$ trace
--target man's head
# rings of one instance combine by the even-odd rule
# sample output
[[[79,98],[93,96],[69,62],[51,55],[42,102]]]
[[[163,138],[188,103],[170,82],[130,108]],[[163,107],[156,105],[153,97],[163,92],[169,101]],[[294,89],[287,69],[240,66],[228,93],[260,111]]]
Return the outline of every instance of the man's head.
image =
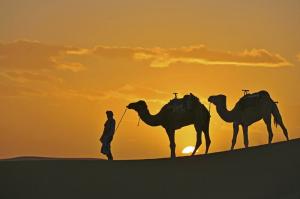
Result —
[[[108,119],[113,118],[113,112],[109,110],[105,112],[107,113],[106,114]]]

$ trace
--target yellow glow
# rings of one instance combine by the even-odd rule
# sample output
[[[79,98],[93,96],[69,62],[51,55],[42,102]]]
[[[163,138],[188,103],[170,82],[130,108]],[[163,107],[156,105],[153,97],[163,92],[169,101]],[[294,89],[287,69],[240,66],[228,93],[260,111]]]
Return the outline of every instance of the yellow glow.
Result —
[[[248,89],[252,92],[267,90],[275,101],[279,101],[279,108],[291,139],[300,137],[299,113],[300,109],[300,93],[291,91],[298,91],[300,83],[300,40],[299,11],[300,1],[250,1],[218,1],[218,6],[212,1],[174,1],[170,4],[166,1],[143,0],[130,3],[126,0],[117,2],[111,1],[76,1],[70,10],[70,2],[66,0],[55,1],[49,0],[29,0],[25,1],[0,1],[0,17],[1,25],[0,42],[0,159],[15,156],[29,156],[101,157],[99,140],[106,117],[105,110],[112,110],[118,123],[125,108],[129,103],[140,100],[146,100],[150,113],[155,114],[174,97],[172,93],[177,92],[180,97],[191,92],[208,108],[208,100],[209,95],[223,94],[227,96],[228,109],[232,109],[242,95],[242,89]],[[114,159],[136,159],[169,157],[170,151],[168,137],[163,127],[150,127],[143,122],[137,127],[138,117],[135,111],[128,110],[111,144]],[[223,121],[219,116],[214,105],[211,105],[210,136],[212,143],[208,153],[230,149],[232,134],[232,125]],[[196,142],[196,133],[193,125],[176,130],[176,156],[191,153]],[[268,135],[265,123],[261,121],[249,127],[249,145],[253,146],[268,143]],[[281,128],[274,128],[274,142],[284,140]],[[244,147],[242,130],[240,128],[236,148]],[[202,135],[202,143],[198,154],[205,153],[205,136]]]
[[[195,148],[194,146],[189,146],[185,147],[182,151],[182,154],[189,154],[193,152]],[[197,149],[197,151],[198,151],[198,150]]]

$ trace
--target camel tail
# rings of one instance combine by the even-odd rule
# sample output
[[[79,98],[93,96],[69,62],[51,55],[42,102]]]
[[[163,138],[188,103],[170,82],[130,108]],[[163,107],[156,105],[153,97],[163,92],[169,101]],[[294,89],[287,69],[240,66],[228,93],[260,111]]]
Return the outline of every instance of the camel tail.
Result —
[[[277,104],[274,102],[272,110],[272,114],[274,118],[274,124],[276,128],[278,124],[282,122],[282,118],[278,108]]]

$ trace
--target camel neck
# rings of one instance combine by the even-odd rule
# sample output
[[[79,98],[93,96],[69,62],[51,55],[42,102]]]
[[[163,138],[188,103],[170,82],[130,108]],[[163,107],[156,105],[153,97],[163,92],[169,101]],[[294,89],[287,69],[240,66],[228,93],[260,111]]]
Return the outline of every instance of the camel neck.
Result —
[[[151,126],[157,126],[161,125],[161,123],[160,118],[158,114],[156,115],[151,115],[148,109],[149,108],[145,108],[145,109],[138,112],[139,116],[143,122],[144,121],[147,124]]]
[[[217,111],[220,116],[224,121],[229,122],[233,122],[234,118],[234,112],[233,110],[229,111],[227,108],[227,105],[226,100],[224,104],[220,104],[216,107],[217,109]]]

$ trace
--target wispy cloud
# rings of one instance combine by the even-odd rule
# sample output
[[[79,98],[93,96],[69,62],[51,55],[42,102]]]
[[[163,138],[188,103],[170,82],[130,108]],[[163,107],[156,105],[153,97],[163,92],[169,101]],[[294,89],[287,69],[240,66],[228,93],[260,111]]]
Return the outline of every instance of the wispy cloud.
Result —
[[[23,83],[32,81],[47,82],[51,83],[55,82],[59,83],[63,82],[63,79],[61,78],[55,77],[55,76],[43,73],[32,72],[16,71],[6,71],[8,72],[4,72],[0,73],[0,76],[8,78],[8,79],[16,82]]]
[[[155,105],[161,106],[167,102],[170,99],[171,95],[170,93],[160,90],[148,87],[140,86],[135,86],[128,84],[126,84],[118,88],[110,89],[85,88],[71,87],[61,86],[64,80],[44,74],[35,73],[27,72],[3,72],[5,73],[0,73],[0,77],[4,77],[11,81],[11,83],[7,84],[0,83],[0,90],[1,92],[0,97],[42,97],[60,99],[83,99],[89,101],[108,101],[116,99],[123,101],[126,103],[137,101],[142,99],[152,104],[157,104]],[[39,84],[36,82],[43,82],[50,83],[45,86],[44,84]]]
[[[197,46],[184,47],[174,48],[162,48],[158,47],[154,48],[130,47],[120,47],[98,46],[90,50],[84,49],[73,52],[75,54],[93,54],[104,57],[109,58],[132,58],[138,61],[147,61],[151,67],[168,67],[173,64],[180,63],[196,64],[207,65],[223,65],[242,66],[265,67],[281,67],[293,65],[284,58],[284,57],[276,53],[272,53],[265,49],[258,49],[244,50],[240,52],[223,51],[217,50],[212,50],[203,45],[199,45]]]
[[[134,61],[145,62],[151,67],[168,67],[174,64],[181,64],[218,65],[264,67],[281,67],[293,65],[289,61],[279,54],[271,52],[265,49],[258,49],[244,50],[240,52],[236,52],[216,50],[212,50],[203,45],[174,48],[164,48],[158,47],[154,48],[132,47],[104,46],[97,46],[91,49],[67,46],[55,46],[47,45],[34,41],[35,42],[25,41],[16,41],[16,42],[4,44],[0,44],[0,68],[21,69],[44,69],[55,68],[74,72],[78,72],[85,69],[85,67],[82,63],[76,62],[71,62],[65,57],[72,57],[85,56],[88,61],[90,55],[111,59],[125,58]]]
[[[210,50],[203,46],[199,46],[197,47],[176,48],[170,49],[161,49],[157,51],[149,53],[139,52],[134,55],[135,59],[140,60],[151,60],[150,65],[153,67],[167,67],[172,64],[179,63],[189,63],[207,65],[223,65],[242,66],[265,67],[277,67],[290,66],[291,64],[284,58],[278,54],[273,54],[268,51],[264,49],[259,49],[245,50],[242,52],[231,52]]]
[[[128,59],[134,62],[142,62],[149,65],[149,67],[169,67],[173,64],[183,63],[184,64],[189,63],[203,65],[221,65],[242,66],[265,67],[280,67],[293,65],[282,56],[264,49],[255,49],[238,52],[211,50],[202,45],[196,46],[173,48],[166,48],[156,47],[156,48],[105,46],[98,46],[91,48],[83,48],[67,46],[60,46],[48,45],[35,41],[22,41],[7,43],[0,43],[0,78],[2,85],[3,93],[11,94],[7,85],[11,85],[11,90],[16,96],[18,92],[23,96],[27,94],[33,95],[48,96],[80,97],[90,100],[103,100],[111,98],[116,98],[124,100],[128,102],[143,99],[161,104],[163,104],[172,97],[170,93],[149,87],[138,86],[134,86],[127,84],[116,89],[98,89],[98,85],[92,85],[91,88],[83,88],[83,86],[73,85],[73,82],[67,82],[66,86],[62,88],[62,82],[71,80],[70,76],[64,71],[79,72],[79,71],[93,69],[87,67],[82,63],[92,63],[94,57],[101,57],[109,59]],[[85,84],[90,81],[85,76]],[[48,82],[48,84],[41,84],[41,82]],[[127,63],[126,67],[131,67]],[[37,89],[29,89],[33,87]],[[298,57],[300,61],[300,55]]]
[[[55,65],[55,69],[56,68],[60,70],[65,70],[74,72],[78,72],[87,69],[83,66],[84,65],[78,62],[68,62],[63,60],[63,57],[58,58],[52,57],[51,58],[51,59]]]
[[[0,69],[9,70],[42,70],[61,69],[76,72],[83,70],[84,66],[80,63],[69,62],[64,60],[64,59],[68,52],[77,52],[78,48],[62,46],[48,45],[35,41],[19,40],[14,42],[8,43],[0,43]]]
[[[90,53],[90,49],[78,48],[75,48],[71,49],[67,50],[66,49],[65,54],[70,55],[83,55],[88,54]]]

